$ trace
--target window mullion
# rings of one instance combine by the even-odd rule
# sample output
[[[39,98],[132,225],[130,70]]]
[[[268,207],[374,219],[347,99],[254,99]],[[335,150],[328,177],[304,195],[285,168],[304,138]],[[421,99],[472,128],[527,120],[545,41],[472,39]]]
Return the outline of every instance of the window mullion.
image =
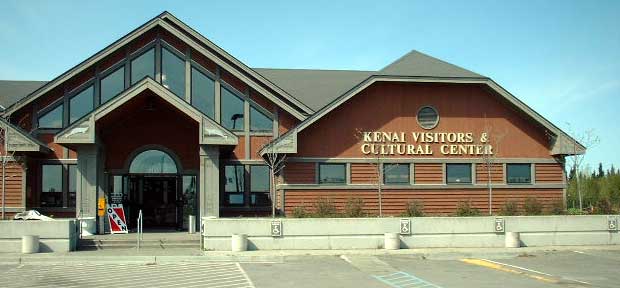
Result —
[[[62,176],[63,174],[62,181],[62,207],[67,209],[68,205],[68,179],[69,175],[68,171],[68,167],[65,163],[61,165],[62,169]]]

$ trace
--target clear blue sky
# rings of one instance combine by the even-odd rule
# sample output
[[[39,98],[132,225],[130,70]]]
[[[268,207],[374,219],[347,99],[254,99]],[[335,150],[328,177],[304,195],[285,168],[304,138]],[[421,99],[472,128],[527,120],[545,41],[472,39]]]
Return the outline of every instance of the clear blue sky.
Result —
[[[346,69],[373,70],[379,69],[409,51],[415,49],[490,77],[555,124],[566,130],[570,122],[574,132],[593,129],[602,141],[589,150],[586,160],[592,167],[602,161],[607,169],[611,163],[620,168],[620,116],[620,1],[332,1],[314,1],[198,1],[191,3],[184,1],[1,1],[0,6],[0,79],[50,80],[163,11],[167,10],[251,67]]]

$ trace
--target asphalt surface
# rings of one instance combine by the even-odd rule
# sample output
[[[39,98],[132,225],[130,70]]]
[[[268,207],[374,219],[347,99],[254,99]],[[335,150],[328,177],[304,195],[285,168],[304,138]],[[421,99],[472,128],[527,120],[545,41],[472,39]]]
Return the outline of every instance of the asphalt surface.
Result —
[[[425,287],[431,288],[472,287],[620,287],[620,250],[576,250],[527,253],[506,257],[458,257],[450,259],[430,259],[420,255],[396,254],[372,255],[300,255],[282,258],[277,261],[267,261],[221,262],[209,261],[166,263],[29,263],[0,265],[0,287],[96,287],[100,286],[139,287],[339,287],[406,287],[410,288]]]

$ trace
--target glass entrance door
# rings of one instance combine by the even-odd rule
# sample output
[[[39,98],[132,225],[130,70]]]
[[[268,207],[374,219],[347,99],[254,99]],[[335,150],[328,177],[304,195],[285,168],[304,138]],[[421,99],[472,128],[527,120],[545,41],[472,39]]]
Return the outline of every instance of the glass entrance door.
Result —
[[[143,223],[145,228],[166,228],[171,229],[178,228],[180,223],[178,213],[182,208],[182,204],[177,196],[178,184],[179,177],[175,175],[171,176],[158,176],[130,175],[128,178],[129,189],[127,207],[130,216],[131,222],[137,221],[138,210],[142,210],[143,216]]]

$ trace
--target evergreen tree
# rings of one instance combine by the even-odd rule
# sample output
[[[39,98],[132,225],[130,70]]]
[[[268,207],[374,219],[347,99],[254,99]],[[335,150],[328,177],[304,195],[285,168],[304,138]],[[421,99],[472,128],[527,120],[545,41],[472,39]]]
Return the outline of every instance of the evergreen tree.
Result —
[[[605,176],[605,173],[603,169],[602,163],[599,163],[598,170],[598,175],[597,173],[596,178],[601,178]]]

